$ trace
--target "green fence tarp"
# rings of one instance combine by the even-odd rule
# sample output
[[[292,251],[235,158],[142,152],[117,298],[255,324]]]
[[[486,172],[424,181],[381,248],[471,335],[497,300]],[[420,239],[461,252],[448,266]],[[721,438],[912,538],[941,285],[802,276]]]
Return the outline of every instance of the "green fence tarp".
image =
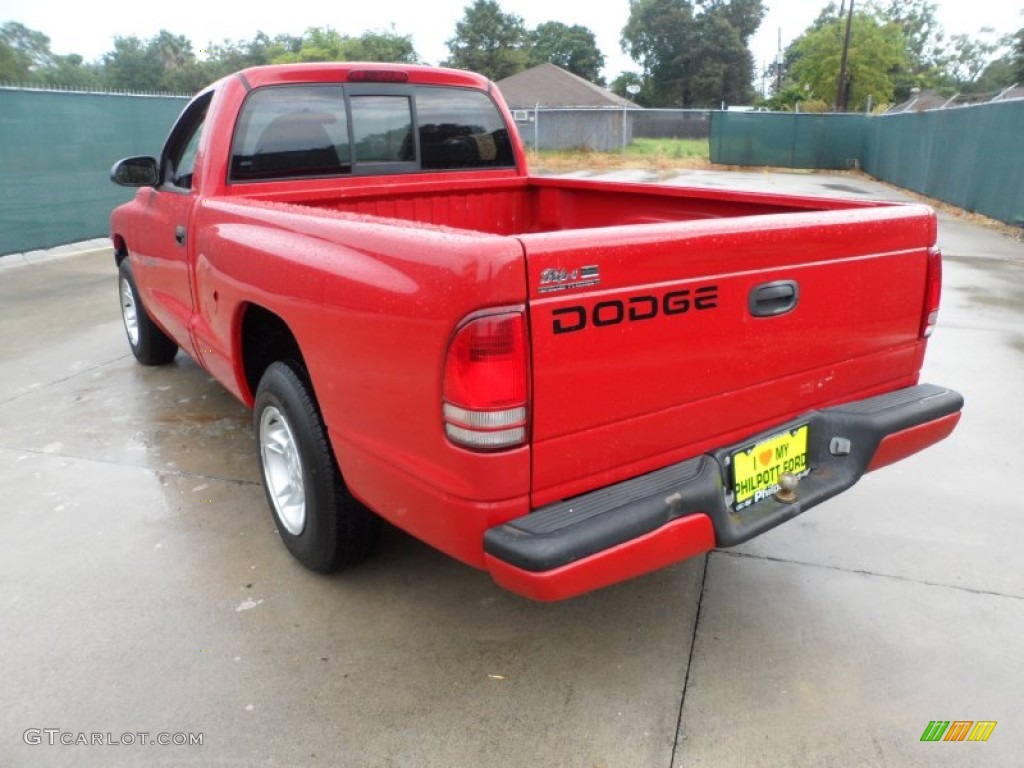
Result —
[[[865,128],[869,118],[863,115],[834,115],[763,112],[717,112],[712,115],[710,148],[712,163],[746,166],[764,166],[800,169],[842,170],[858,167],[864,152]]]
[[[32,250],[107,235],[110,209],[131,198],[132,192],[109,182],[109,168],[121,157],[138,154],[158,155],[167,133],[187,101],[182,98],[58,92],[0,88],[0,254]]]
[[[918,113],[875,116],[840,114],[819,115],[751,112],[746,113],[714,112],[711,127],[711,162],[722,164],[808,169],[839,170],[860,167],[877,178],[1018,227],[1024,225],[1024,99]]]
[[[869,173],[888,182],[1016,226],[1024,225],[1024,101],[1008,101],[944,110],[885,116],[871,121],[868,148],[862,165]]]
[[[715,112],[711,124],[711,161],[720,164],[842,170],[859,166],[877,178],[1017,226],[1024,226],[1024,99],[955,109],[902,115],[798,114],[758,112]],[[0,88],[0,254],[37,249],[107,235],[110,209],[131,198],[131,191],[114,186],[108,179],[109,168],[118,158],[138,154],[157,155],[173,122],[185,104],[184,98],[71,93]]]

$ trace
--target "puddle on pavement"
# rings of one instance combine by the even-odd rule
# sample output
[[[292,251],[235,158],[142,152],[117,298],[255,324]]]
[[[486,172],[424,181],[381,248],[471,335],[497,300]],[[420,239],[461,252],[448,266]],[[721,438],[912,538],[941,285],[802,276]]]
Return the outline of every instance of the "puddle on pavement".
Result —
[[[976,273],[981,273],[983,279],[960,282],[954,285],[952,281],[944,280],[944,290],[956,291],[966,297],[970,303],[1000,309],[1007,309],[1017,313],[1024,311],[1024,264],[996,259],[944,255],[943,260],[946,264],[967,268]]]

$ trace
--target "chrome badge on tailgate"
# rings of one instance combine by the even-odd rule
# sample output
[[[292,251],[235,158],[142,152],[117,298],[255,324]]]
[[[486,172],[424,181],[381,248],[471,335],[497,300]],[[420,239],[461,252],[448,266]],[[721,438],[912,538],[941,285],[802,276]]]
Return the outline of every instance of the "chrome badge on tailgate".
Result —
[[[600,284],[600,271],[598,265],[591,265],[571,269],[567,269],[559,267],[547,268],[541,272],[538,292],[542,294],[596,286]]]

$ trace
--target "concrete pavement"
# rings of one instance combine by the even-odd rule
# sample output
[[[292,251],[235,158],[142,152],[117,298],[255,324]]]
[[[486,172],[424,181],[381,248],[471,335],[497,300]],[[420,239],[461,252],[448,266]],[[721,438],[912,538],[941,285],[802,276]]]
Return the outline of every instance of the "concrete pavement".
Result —
[[[922,380],[953,386],[968,398],[964,418],[953,438],[917,457],[867,477],[851,491],[752,542],[566,603],[543,605],[522,600],[398,531],[388,529],[374,558],[352,572],[325,578],[302,570],[281,546],[260,489],[249,413],[184,356],[165,369],[143,369],[129,356],[118,314],[114,264],[107,245],[0,259],[0,757],[0,766],[238,765],[243,766],[866,766],[1019,765],[1024,749],[1024,568],[1017,548],[1024,539],[1018,436],[1024,432],[1024,244],[943,214],[939,240],[946,254],[944,304]],[[780,191],[900,198],[900,192],[857,175],[690,172],[667,183],[743,186]],[[986,743],[921,743],[920,737],[931,720],[993,720],[999,723]],[[173,741],[201,734],[202,744],[150,745],[164,733]]]

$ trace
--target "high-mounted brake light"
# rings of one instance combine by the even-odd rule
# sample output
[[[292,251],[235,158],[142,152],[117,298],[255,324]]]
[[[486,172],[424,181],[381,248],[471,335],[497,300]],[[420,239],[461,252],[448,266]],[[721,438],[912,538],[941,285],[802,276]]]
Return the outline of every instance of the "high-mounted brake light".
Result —
[[[937,323],[941,292],[942,278],[942,263],[941,252],[937,247],[933,247],[928,251],[927,274],[925,292],[925,302],[923,310],[920,334],[921,338],[928,338],[932,333]]]
[[[407,71],[395,70],[359,69],[349,71],[348,76],[348,82],[372,82],[401,83],[408,82],[409,74]]]
[[[451,441],[465,447],[480,451],[502,450],[522,445],[527,438],[529,388],[528,383],[528,354],[525,316],[522,310],[517,310],[472,316],[459,328],[449,346],[444,367],[442,415],[446,434]]]

